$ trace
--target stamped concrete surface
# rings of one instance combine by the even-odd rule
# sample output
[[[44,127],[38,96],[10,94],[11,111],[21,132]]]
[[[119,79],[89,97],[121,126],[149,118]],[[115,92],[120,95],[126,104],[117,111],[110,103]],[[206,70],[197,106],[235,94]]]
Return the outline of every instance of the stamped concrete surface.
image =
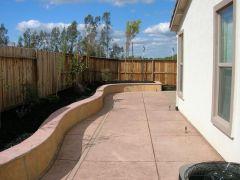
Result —
[[[175,92],[137,92],[135,93],[121,93],[107,96],[105,99],[104,108],[97,114],[81,122],[70,130],[66,136],[54,163],[47,173],[43,177],[44,180],[68,179],[97,180],[111,180],[115,179],[120,180],[178,180],[178,168],[185,164],[196,162],[219,160],[223,160],[216,152],[190,124],[186,120],[180,113],[174,110],[175,104]]]

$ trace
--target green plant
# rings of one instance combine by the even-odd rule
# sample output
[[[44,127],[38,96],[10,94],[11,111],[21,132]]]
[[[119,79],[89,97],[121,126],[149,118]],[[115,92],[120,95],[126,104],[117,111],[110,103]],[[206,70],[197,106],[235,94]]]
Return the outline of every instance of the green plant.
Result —
[[[60,99],[59,96],[55,95],[49,95],[51,96],[47,96],[46,99],[49,103],[57,103],[59,100]]]
[[[37,88],[36,88],[32,85],[28,83],[27,83],[23,85],[24,102],[24,104],[29,105],[35,104],[38,103],[39,99]]]
[[[63,49],[65,49],[64,52],[61,53],[60,57],[56,59],[56,74],[57,72],[56,87],[55,93],[56,97],[59,90],[59,84],[63,67],[64,62],[66,58],[66,47]]]
[[[0,128],[1,130],[2,122],[2,115],[1,117],[3,103],[3,99],[1,100],[2,102],[0,105]],[[3,80],[4,80],[3,76],[3,72],[1,70],[0,75],[0,81],[3,85]]]
[[[106,82],[111,80],[112,78],[111,74],[110,69],[103,69],[102,68],[101,73],[102,80]]]
[[[7,36],[8,32],[9,31],[5,28],[4,24],[1,24],[0,27],[0,46],[6,46],[7,45],[9,41],[9,37]]]
[[[72,59],[71,66],[69,73],[70,77],[71,77],[71,81],[72,85],[76,85],[78,81],[78,76],[79,78],[80,73],[84,72],[87,68],[87,67],[85,63],[79,60],[79,56],[76,52],[76,54],[74,54]]]
[[[22,119],[27,113],[31,112],[31,111],[30,107],[23,105],[21,107],[16,110],[16,113],[19,119]]]
[[[6,82],[3,80],[5,80],[4,78],[3,71],[1,71],[0,74],[0,82],[2,85],[3,91],[5,92],[9,92],[7,91],[11,92],[11,88],[15,88],[11,86]],[[4,109],[3,110],[4,104],[4,98],[3,96],[1,100],[0,111],[0,128],[1,130],[2,122],[2,118],[1,114]]]
[[[127,22],[125,34],[126,38],[126,57],[129,57],[129,52],[130,46],[132,42],[132,41],[140,31],[140,28],[141,20],[135,20],[133,21],[129,21]]]
[[[133,40],[140,31],[140,28],[141,20],[135,20],[133,21],[129,21],[127,22],[125,34],[126,38],[126,58],[129,58],[129,54],[130,46],[132,45],[132,72],[133,72],[133,55],[134,57],[133,52]],[[133,79],[133,73],[131,75],[131,79]],[[126,64],[126,60],[125,58],[125,62]],[[126,77],[126,74],[125,75]]]
[[[35,87],[28,83],[22,85],[22,91],[24,98],[23,105],[19,108],[16,110],[17,115],[20,119],[24,117],[27,113],[31,112],[33,106],[39,102],[39,98],[37,89]]]

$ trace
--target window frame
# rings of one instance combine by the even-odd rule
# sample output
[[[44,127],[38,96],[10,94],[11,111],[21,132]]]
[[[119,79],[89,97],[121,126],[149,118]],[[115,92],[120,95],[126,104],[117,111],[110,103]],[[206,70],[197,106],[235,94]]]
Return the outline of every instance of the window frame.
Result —
[[[236,36],[236,4],[235,0],[224,0],[217,4],[214,8],[214,42],[213,46],[214,50],[214,55],[213,76],[213,97],[212,118],[212,122],[215,127],[216,127],[225,134],[232,139],[232,123],[233,107],[234,93],[235,85],[234,81],[235,77],[235,60],[236,42],[235,43]],[[232,63],[224,63],[220,62],[220,50],[221,46],[220,39],[221,21],[219,12],[223,10],[232,5],[233,5],[233,48]],[[231,67],[232,71],[231,93],[230,104],[230,116],[229,121],[226,120],[219,116],[218,114],[219,86],[219,70],[221,67],[228,68],[226,67]]]
[[[178,97],[182,99],[183,100],[184,100],[183,97],[183,89],[184,73],[184,32],[183,30],[178,33],[178,60],[177,64],[178,68],[178,76],[177,91]],[[180,71],[181,67],[182,65],[182,74]],[[180,87],[180,83],[182,83],[181,86],[181,90]],[[181,42],[181,46],[179,46],[180,44]],[[181,79],[182,77],[182,81]]]

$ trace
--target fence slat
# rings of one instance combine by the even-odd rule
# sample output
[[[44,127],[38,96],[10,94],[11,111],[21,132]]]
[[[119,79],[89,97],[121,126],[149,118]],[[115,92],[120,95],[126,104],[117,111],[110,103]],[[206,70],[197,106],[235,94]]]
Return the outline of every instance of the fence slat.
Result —
[[[48,52],[25,48],[11,47],[0,47],[0,111],[2,111],[20,104],[24,102],[24,88],[27,84],[33,87],[37,90],[39,96],[44,97],[65,89],[71,86],[71,77],[68,75],[71,68],[71,64],[73,56],[71,55],[65,55],[61,53]],[[88,69],[82,73],[76,78],[82,83],[88,83],[105,80],[116,81],[116,80],[123,81],[127,81],[131,80],[136,81],[158,81],[168,85],[176,85],[176,61],[146,60],[121,60],[101,58],[91,57],[81,57],[77,60],[87,63]]]

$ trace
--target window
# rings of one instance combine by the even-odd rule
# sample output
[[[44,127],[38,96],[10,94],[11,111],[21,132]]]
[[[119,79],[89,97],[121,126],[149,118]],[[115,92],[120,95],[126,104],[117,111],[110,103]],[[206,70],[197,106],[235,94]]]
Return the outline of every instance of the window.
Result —
[[[178,93],[179,97],[183,98],[183,77],[184,63],[184,59],[183,61],[184,55],[184,35],[182,31],[178,36]]]
[[[231,121],[232,111],[233,89],[234,85],[233,81],[234,69],[234,42],[235,26],[234,9],[234,5],[233,1],[228,0],[224,0],[222,3],[218,4],[215,8],[215,41],[214,45],[215,50],[214,77],[215,75],[214,82],[214,96],[213,123],[222,131],[226,134],[230,136],[231,134]]]

